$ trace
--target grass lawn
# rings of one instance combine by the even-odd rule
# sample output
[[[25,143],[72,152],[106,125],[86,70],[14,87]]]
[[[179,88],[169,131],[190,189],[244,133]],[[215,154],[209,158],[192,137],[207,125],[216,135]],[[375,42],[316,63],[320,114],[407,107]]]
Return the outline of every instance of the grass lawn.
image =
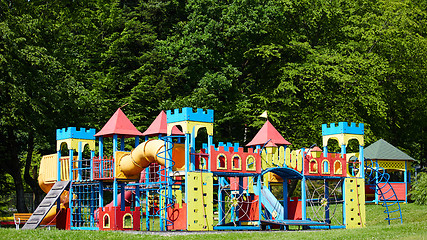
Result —
[[[75,231],[53,230],[40,229],[34,230],[16,230],[13,228],[0,228],[0,239],[70,239],[74,240],[97,239],[178,239],[182,240],[189,239],[257,239],[320,239],[404,239],[427,239],[427,206],[421,206],[413,204],[401,204],[404,219],[402,224],[395,220],[390,227],[385,219],[386,215],[383,212],[383,207],[376,205],[366,205],[366,212],[367,227],[362,229],[321,230],[301,231],[291,231],[235,232],[213,232],[209,233],[185,232],[150,233],[142,232],[116,232],[94,231]]]

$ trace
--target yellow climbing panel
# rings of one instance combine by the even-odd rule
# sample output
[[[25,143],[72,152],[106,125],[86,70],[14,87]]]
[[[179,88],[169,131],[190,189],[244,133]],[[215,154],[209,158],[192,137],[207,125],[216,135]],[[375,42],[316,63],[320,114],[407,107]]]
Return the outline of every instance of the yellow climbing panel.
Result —
[[[365,217],[365,184],[364,179],[358,178],[346,178],[345,181],[345,220],[346,228],[360,228],[366,226]]]
[[[192,231],[206,231],[213,230],[213,174],[204,172],[188,172],[187,177],[188,188],[187,189],[188,193],[187,198],[187,230]]]

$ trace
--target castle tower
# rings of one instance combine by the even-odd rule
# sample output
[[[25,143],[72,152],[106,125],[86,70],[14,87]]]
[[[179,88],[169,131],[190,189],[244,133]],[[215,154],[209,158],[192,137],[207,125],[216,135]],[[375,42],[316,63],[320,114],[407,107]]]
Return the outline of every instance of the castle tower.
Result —
[[[77,159],[80,164],[83,157],[82,153],[87,143],[91,152],[91,158],[93,158],[95,149],[95,129],[89,129],[81,128],[78,130],[74,127],[69,127],[67,128],[57,129],[56,132],[57,147],[58,165],[58,171],[57,180],[61,182],[61,173],[63,180],[71,180],[73,179],[82,180],[82,172],[80,168],[78,172],[78,176],[72,176],[73,173],[71,163],[72,163],[74,151],[77,150],[78,155]],[[61,171],[61,154],[61,147],[65,144],[69,150],[69,159],[72,161],[68,161],[69,167],[69,171],[67,172]],[[66,167],[62,165],[62,169],[66,169]]]
[[[263,160],[262,163],[262,169],[265,169],[273,167],[285,167],[285,160],[286,152],[289,156],[289,150],[287,146],[292,144],[285,139],[283,137],[271,123],[268,119],[265,123],[255,136],[246,146],[251,147],[255,146],[258,151],[262,148],[265,148],[261,156]],[[273,173],[269,173],[264,176],[264,185],[268,186],[270,182],[284,182],[280,177]]]
[[[324,152],[324,157],[327,157],[328,150],[327,145],[329,139],[336,139],[341,147],[341,153],[342,157],[346,154],[346,150],[349,140],[353,139],[357,139],[359,143],[359,162],[354,163],[353,167],[360,169],[355,176],[348,172],[344,182],[343,199],[345,200],[343,209],[344,213],[344,221],[347,228],[358,228],[366,226],[365,215],[365,190],[364,167],[364,157],[363,153],[364,141],[364,124],[360,122],[357,126],[355,123],[339,122],[338,125],[333,123],[329,127],[326,123],[322,125],[323,146]],[[347,159],[347,164],[349,167],[349,159]]]
[[[181,126],[182,131],[185,135],[185,201],[187,208],[187,218],[186,229],[190,231],[202,231],[213,230],[213,175],[211,171],[211,160],[209,156],[207,165],[209,170],[204,172],[196,172],[195,161],[195,141],[199,129],[206,128],[208,136],[208,151],[210,151],[213,141],[213,131],[214,111],[209,109],[205,111],[199,108],[195,113],[192,108],[186,107],[181,110],[177,109],[167,111],[167,132],[170,136],[174,126]]]

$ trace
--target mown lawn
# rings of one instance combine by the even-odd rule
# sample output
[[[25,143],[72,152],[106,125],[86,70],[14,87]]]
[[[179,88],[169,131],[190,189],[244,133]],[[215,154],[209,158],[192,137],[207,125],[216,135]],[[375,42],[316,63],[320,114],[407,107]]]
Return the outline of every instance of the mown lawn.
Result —
[[[264,239],[354,239],[427,239],[427,206],[421,206],[413,204],[401,204],[402,208],[404,221],[401,225],[399,220],[394,222],[389,226],[384,219],[386,215],[383,212],[383,207],[376,205],[369,205],[366,207],[367,217],[367,227],[362,229],[323,230],[301,231],[275,231],[253,232],[239,232],[189,233],[185,232],[171,233],[165,233],[127,232],[80,231],[49,230],[43,229],[20,231],[10,228],[4,228],[0,229],[0,239],[70,239],[74,240],[95,239],[178,239],[182,240],[191,239],[202,239],[206,240],[213,239],[255,239],[259,240]]]

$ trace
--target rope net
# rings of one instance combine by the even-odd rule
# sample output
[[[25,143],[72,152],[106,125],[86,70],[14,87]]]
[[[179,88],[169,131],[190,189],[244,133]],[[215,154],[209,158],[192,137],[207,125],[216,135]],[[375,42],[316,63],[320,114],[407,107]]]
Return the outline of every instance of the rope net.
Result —
[[[342,188],[342,179],[335,181],[318,180],[314,180],[306,179],[307,213],[307,218],[315,221],[327,223],[333,225],[344,225],[343,216],[343,209]]]

